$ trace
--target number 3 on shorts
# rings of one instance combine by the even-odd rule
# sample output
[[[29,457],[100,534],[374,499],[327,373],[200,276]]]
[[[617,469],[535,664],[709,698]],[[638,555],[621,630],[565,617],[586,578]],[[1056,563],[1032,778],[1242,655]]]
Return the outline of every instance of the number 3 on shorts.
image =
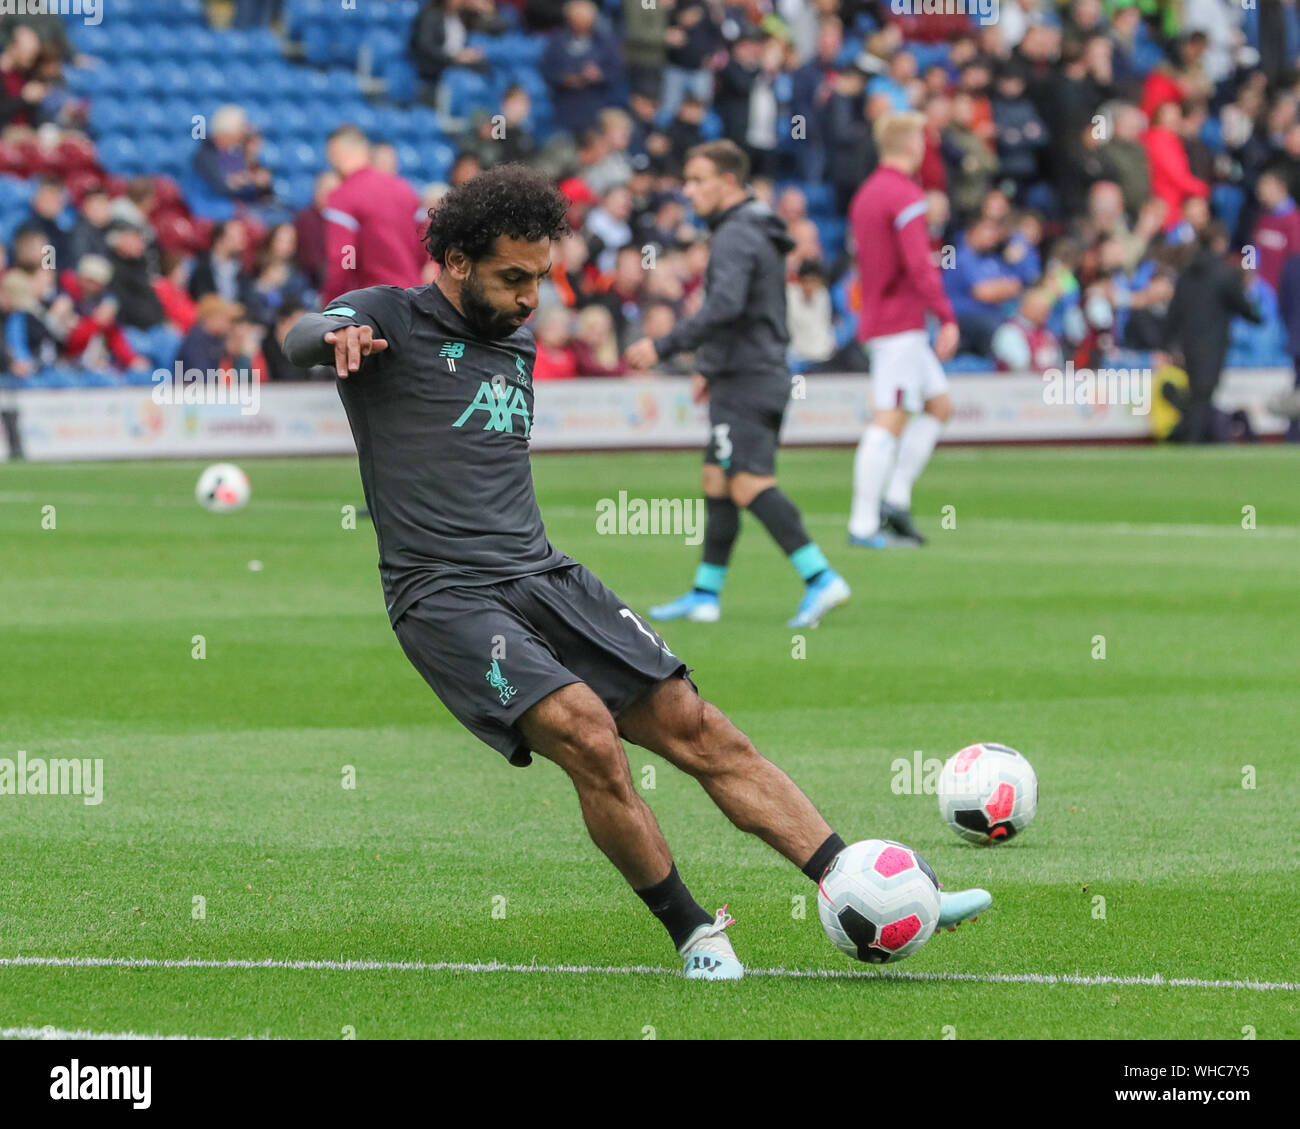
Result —
[[[669,657],[676,658],[663,641],[654,632],[650,630],[634,612],[627,608],[621,608],[619,614],[623,617],[627,618],[637,627],[640,632],[648,637]]]
[[[721,463],[725,463],[731,456],[732,451],[731,438],[731,424],[714,424],[714,457]]]

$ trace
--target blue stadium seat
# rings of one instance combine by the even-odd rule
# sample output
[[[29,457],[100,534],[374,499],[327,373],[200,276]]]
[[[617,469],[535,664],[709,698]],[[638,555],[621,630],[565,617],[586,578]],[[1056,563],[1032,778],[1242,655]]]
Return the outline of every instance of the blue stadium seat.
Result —
[[[185,53],[188,58],[205,58],[218,63],[225,62],[229,57],[225,42],[226,35],[232,33],[222,33],[206,28],[198,28],[190,32],[187,38]]]
[[[189,29],[184,29],[164,23],[157,23],[149,28],[148,34],[149,40],[153,46],[153,54],[160,59],[183,59],[188,51],[190,36]]]
[[[286,63],[269,63],[260,69],[262,92],[269,97],[301,95],[303,87],[302,67]]]
[[[245,58],[239,58],[224,64],[227,88],[233,101],[242,102],[247,99],[260,99],[263,89],[262,84],[261,67]]]
[[[154,67],[151,63],[138,59],[129,59],[117,64],[120,88],[131,96],[147,95],[149,91],[157,89]]]
[[[105,137],[100,140],[97,147],[98,156],[103,167],[110,172],[122,175],[132,175],[139,170],[139,148],[134,140],[119,134]]]
[[[115,387],[126,383],[122,377],[110,371],[100,370],[84,370],[79,373],[78,385],[82,387],[96,388]]]
[[[439,86],[439,104],[450,117],[457,119],[468,118],[475,109],[485,109],[493,105],[496,100],[491,86],[484,77],[473,71],[458,67],[450,67],[443,72]]]
[[[944,366],[949,373],[964,373],[968,374],[989,373],[995,371],[995,363],[987,358],[972,354],[963,354],[959,353]]]
[[[443,136],[438,116],[434,110],[426,106],[418,106],[410,109],[406,114],[406,136],[416,144],[420,144],[426,140]]]
[[[93,129],[103,137],[128,129],[131,122],[131,114],[129,104],[110,98],[100,98],[93,101],[90,108],[89,121]]]
[[[333,34],[329,28],[318,24],[313,24],[304,28],[301,37],[305,61],[317,66],[325,66],[331,61],[332,55]]]
[[[189,96],[193,90],[192,70],[183,64],[174,61],[160,60],[155,67],[155,77],[160,90],[171,96]]]
[[[809,216],[817,217],[831,217],[837,214],[833,188],[829,185],[818,182],[800,182],[799,186],[805,194]]]
[[[412,101],[418,96],[420,84],[418,75],[414,67],[404,57],[394,56],[382,61],[377,75],[384,80],[386,96],[394,101],[406,103]]]
[[[334,67],[321,74],[313,76],[309,88],[312,94],[325,98],[340,99],[350,98],[359,94],[358,80],[355,71],[340,67]]]
[[[80,383],[78,371],[70,368],[61,366],[43,369],[31,375],[28,379],[29,386],[35,388],[48,388],[59,389],[74,388]]]
[[[379,74],[385,61],[394,57],[404,57],[406,40],[395,32],[379,27],[367,31],[362,40],[362,46],[370,55],[370,73]]]
[[[101,25],[104,33],[103,39],[105,52],[119,59],[126,56],[148,56],[150,52],[150,37],[143,28],[131,22],[117,18],[111,24]]]
[[[416,147],[423,157],[420,166],[422,178],[427,181],[446,181],[456,155],[456,149],[446,141],[436,140],[425,140]]]
[[[207,62],[201,62],[192,67],[191,74],[193,94],[196,98],[218,100],[229,98],[230,94],[224,73],[219,67]]]
[[[282,136],[308,137],[316,135],[319,131],[319,119],[305,106],[287,101],[279,100],[272,104],[275,121],[275,131]]]
[[[285,11],[285,23],[286,31],[290,38],[296,41],[301,40],[308,25],[319,23],[330,18],[338,6],[323,0],[287,0]]]
[[[188,122],[169,120],[165,107],[162,103],[151,99],[137,99],[127,104],[131,117],[128,131],[137,134],[170,132],[188,126]],[[185,132],[190,132],[186,127]]]
[[[69,88],[73,93],[84,96],[95,96],[116,88],[116,75],[113,68],[105,66],[89,66],[87,67],[70,67],[64,72]]]

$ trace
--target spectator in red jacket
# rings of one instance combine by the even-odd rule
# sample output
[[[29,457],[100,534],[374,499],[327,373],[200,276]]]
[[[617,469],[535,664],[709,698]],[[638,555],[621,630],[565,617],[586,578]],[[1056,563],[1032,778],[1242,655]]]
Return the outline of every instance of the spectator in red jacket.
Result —
[[[578,317],[577,332],[571,343],[577,366],[577,376],[621,376],[627,374],[627,366],[620,354],[612,315],[604,306],[592,305],[582,310]]]
[[[8,43],[0,55],[0,127],[11,125],[30,125],[46,92],[45,84],[35,80],[34,76],[41,53],[41,43],[38,34],[29,26],[17,24]]]
[[[562,307],[555,306],[542,311],[538,316],[535,329],[536,357],[533,373],[533,380],[566,379],[577,375],[577,365],[575,355],[569,344],[569,312]]]
[[[325,209],[327,254],[322,299],[329,300],[344,292],[384,284],[409,288],[420,284],[425,257],[419,230],[425,217],[415,190],[402,178],[380,172],[371,165],[370,143],[364,132],[355,125],[344,125],[331,132],[327,145],[327,159],[340,178],[340,185],[329,195]]]
[[[134,352],[117,320],[119,302],[108,292],[114,271],[108,260],[96,255],[88,255],[78,263],[75,276],[67,277],[65,287],[73,301],[77,319],[65,343],[65,349],[69,357],[93,368],[105,362],[105,353],[121,368],[148,369],[149,362]]]
[[[1267,170],[1260,175],[1256,189],[1261,210],[1250,241],[1256,250],[1258,272],[1276,292],[1286,260],[1300,251],[1300,211],[1289,193],[1284,173],[1274,170]]]
[[[316,176],[312,202],[297,213],[294,220],[294,225],[297,232],[297,261],[314,289],[319,289],[323,283],[327,261],[326,222],[324,215],[327,200],[340,183],[339,175],[332,170],[324,170]]]
[[[1180,132],[1182,113],[1178,103],[1166,102],[1157,109],[1152,125],[1143,136],[1142,143],[1147,153],[1152,195],[1165,201],[1167,206],[1164,230],[1168,231],[1178,224],[1184,201],[1189,197],[1206,197],[1209,193],[1209,186],[1191,173],[1187,155]]]
[[[174,325],[182,335],[188,334],[196,319],[196,303],[187,290],[187,258],[182,252],[173,250],[162,252],[160,276],[153,281],[153,289],[162,307],[166,320]]]

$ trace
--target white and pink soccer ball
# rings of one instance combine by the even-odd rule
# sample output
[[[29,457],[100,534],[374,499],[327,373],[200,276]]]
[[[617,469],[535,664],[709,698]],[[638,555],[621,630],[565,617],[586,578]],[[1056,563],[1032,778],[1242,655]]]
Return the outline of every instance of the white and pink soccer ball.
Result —
[[[878,964],[899,961],[917,952],[933,935],[939,918],[939,887],[934,872],[918,853],[898,842],[874,839],[851,844],[838,854],[819,882],[818,912],[824,931],[832,943],[847,956],[867,963]]]
[[[944,764],[938,780],[938,799],[941,814],[950,828],[968,842],[990,845],[1006,841],[1024,830],[1035,815],[1038,801],[1038,784],[1034,769],[1023,755],[1008,746],[987,742],[964,747]]]
[[[200,475],[195,490],[197,500],[205,509],[215,513],[229,513],[240,509],[250,500],[251,486],[247,475],[237,466],[225,462],[208,466]]]

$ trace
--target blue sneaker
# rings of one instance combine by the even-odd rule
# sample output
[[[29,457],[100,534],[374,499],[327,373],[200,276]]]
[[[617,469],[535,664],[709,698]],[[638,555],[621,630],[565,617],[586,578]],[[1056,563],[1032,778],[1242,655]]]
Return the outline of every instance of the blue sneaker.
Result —
[[[665,620],[686,619],[696,622],[717,622],[720,618],[720,598],[714,594],[692,591],[668,603],[650,608],[648,614],[651,620]]]
[[[965,920],[974,920],[992,905],[992,895],[983,889],[975,888],[951,893],[939,891],[940,913],[936,929],[954,930]]]
[[[834,608],[846,602],[852,593],[846,581],[832,569],[826,569],[819,579],[808,586],[798,608],[796,615],[786,623],[789,628],[816,627],[824,615]]]
[[[743,968],[723,931],[735,921],[727,914],[727,907],[723,906],[717,913],[714,921],[697,928],[678,951],[685,960],[684,975],[686,979],[711,980],[739,980],[743,978]]]
[[[876,533],[867,537],[859,537],[850,533],[848,537],[848,544],[853,547],[873,549],[916,548],[921,543],[908,537],[904,537],[887,530],[881,530]]]

